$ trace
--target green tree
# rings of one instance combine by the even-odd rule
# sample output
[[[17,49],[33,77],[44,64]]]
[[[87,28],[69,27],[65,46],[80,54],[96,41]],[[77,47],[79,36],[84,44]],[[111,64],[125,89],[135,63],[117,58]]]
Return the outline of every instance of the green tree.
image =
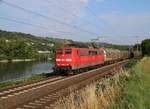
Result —
[[[145,55],[149,55],[150,57],[150,39],[146,39],[144,40],[143,40],[141,45],[142,47],[142,54]]]

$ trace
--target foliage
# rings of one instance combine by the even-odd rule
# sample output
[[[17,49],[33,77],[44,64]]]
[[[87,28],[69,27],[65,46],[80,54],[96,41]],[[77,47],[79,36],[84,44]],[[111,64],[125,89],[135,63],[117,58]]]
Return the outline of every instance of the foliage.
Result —
[[[136,59],[132,59],[128,62],[129,63],[125,65],[126,70],[127,69],[131,68],[137,64],[138,60]]]
[[[104,43],[100,43],[92,42],[87,45],[94,47],[92,48],[101,48],[99,47],[109,48],[123,50],[129,50],[129,48],[133,47],[129,45],[120,45],[114,44]]]
[[[142,54],[145,55],[149,55],[150,57],[150,39],[146,39],[144,40],[143,40],[141,45],[142,47]]]
[[[123,50],[129,50],[129,48],[133,47],[129,45],[120,45],[114,44],[104,43],[90,42],[80,42],[74,41],[73,43],[72,41],[72,45],[76,47],[87,48],[87,47],[98,48],[104,47],[105,48],[109,48]]]
[[[107,44],[103,46],[107,47],[105,48],[110,48],[122,50],[130,50],[128,49],[132,46],[126,45],[121,45],[111,44]]]
[[[61,47],[63,45],[64,41],[65,40],[51,38],[45,37],[36,37],[30,34],[27,34],[15,32],[9,32],[0,30],[0,60],[7,59],[11,60],[12,59],[25,59],[30,58],[28,59],[37,58],[39,59],[41,55],[38,54],[38,51],[51,51],[51,53],[55,53],[52,51],[54,51],[56,47]]]
[[[9,42],[6,42],[5,39],[0,39],[0,52],[1,56],[0,54],[0,59],[10,59],[8,60],[13,59],[19,58],[20,59],[24,59],[29,58],[27,59],[36,58],[38,56],[37,53],[37,52],[32,46],[28,46],[25,42],[21,40],[17,40]]]

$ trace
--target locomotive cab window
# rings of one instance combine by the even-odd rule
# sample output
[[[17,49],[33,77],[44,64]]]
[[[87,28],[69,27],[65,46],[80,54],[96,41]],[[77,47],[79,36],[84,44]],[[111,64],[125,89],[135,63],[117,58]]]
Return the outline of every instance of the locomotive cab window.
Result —
[[[100,50],[99,53],[101,55],[105,54],[104,53],[104,51]]]
[[[61,49],[57,50],[56,49],[56,54],[62,54],[63,53]]]
[[[97,55],[97,51],[89,51],[89,55]]]
[[[72,50],[70,49],[66,49],[65,52],[65,54],[71,54],[72,52]]]
[[[89,54],[88,55],[88,50],[80,50],[79,54],[80,52],[80,56],[88,56]]]

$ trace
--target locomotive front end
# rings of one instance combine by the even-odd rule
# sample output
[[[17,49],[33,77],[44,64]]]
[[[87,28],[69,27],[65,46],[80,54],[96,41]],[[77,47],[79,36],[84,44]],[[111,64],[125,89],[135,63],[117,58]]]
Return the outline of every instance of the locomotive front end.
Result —
[[[57,50],[56,48],[55,59],[55,66],[54,70],[58,72],[59,70],[59,72],[66,71],[71,69],[72,61],[72,49],[70,48],[58,48]]]

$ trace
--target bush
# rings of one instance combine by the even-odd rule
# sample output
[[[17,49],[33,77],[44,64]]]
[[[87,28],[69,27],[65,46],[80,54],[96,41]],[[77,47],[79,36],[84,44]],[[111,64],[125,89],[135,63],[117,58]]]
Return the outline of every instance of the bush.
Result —
[[[150,57],[150,39],[146,39],[144,40],[143,40],[141,45],[142,47],[142,54],[145,55],[149,55]]]

